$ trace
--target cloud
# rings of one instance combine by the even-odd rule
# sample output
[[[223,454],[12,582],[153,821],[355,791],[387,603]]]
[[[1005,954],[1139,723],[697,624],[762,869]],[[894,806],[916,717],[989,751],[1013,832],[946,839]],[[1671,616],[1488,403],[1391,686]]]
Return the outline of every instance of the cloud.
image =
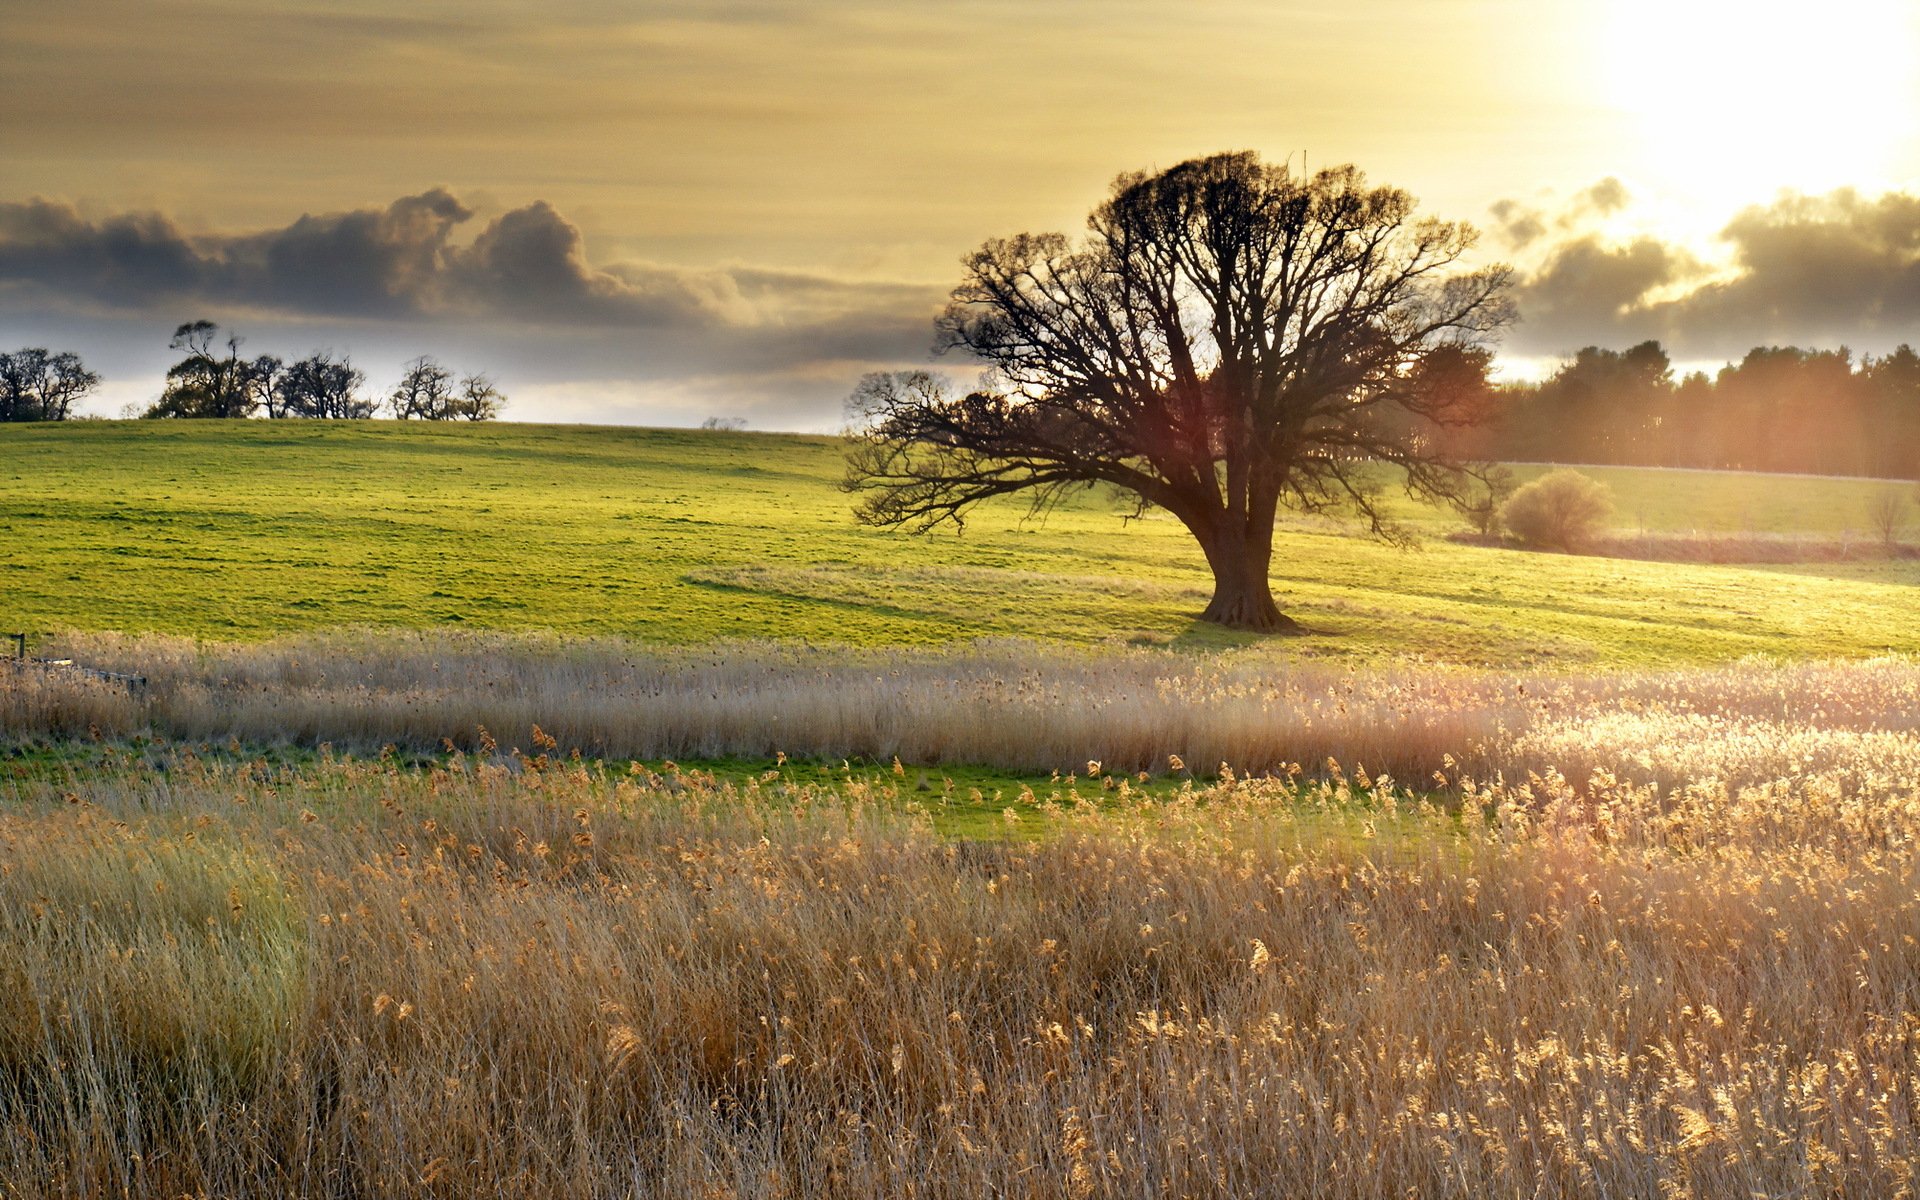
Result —
[[[89,220],[71,205],[41,199],[0,205],[0,287],[31,294],[36,301],[130,312],[193,304],[287,317],[454,319],[495,317],[548,326],[683,328],[787,322],[793,316],[907,298],[931,305],[917,289],[855,283],[756,268],[678,269],[633,262],[598,268],[588,262],[580,229],[543,200],[504,213],[484,225],[468,243],[457,236],[476,214],[445,189],[434,189],[375,208],[301,217],[285,227],[247,234],[192,237],[164,213],[139,213]]]
[[[1774,338],[1829,343],[1853,339],[1912,338],[1920,327],[1920,197],[1897,192],[1869,199],[1847,188],[1821,197],[1786,195],[1770,205],[1750,208],[1737,215],[1721,234],[1732,249],[1738,275],[1693,294],[1673,315],[1690,331],[1753,329]]]
[[[155,213],[117,215],[94,223],[83,218],[73,206],[37,199],[20,204],[0,204],[0,288],[79,298],[109,305],[128,295],[155,301],[196,293],[204,287],[207,263],[170,219]]]
[[[1626,208],[1631,201],[1631,194],[1623,183],[1616,177],[1607,177],[1576,195],[1572,211],[1562,219],[1568,222],[1589,214],[1606,217]]]
[[[1553,353],[1598,341],[1607,344],[1662,336],[1660,311],[1649,304],[1649,295],[1700,275],[1705,267],[1688,252],[1646,235],[1621,244],[1609,243],[1597,234],[1583,234],[1555,243],[1535,269],[1521,280],[1516,298],[1523,319],[1512,340],[1532,350]]]
[[[1585,344],[1621,345],[1656,337],[1681,359],[1735,356],[1756,345],[1784,343],[1880,350],[1920,336],[1920,197],[1897,191],[1870,198],[1844,188],[1819,197],[1785,192],[1771,204],[1751,206],[1731,218],[1718,235],[1725,263],[1710,264],[1683,246],[1646,234],[1618,241],[1586,229],[1552,240],[1542,233],[1533,240],[1533,268],[1522,275],[1517,297],[1523,319],[1508,343],[1522,353],[1563,353]],[[1611,213],[1626,203],[1624,196],[1596,188],[1582,194],[1587,210]]]
[[[1552,211],[1547,207],[1511,198],[1502,199],[1489,206],[1496,235],[1512,251],[1519,252],[1534,246],[1555,231],[1564,236],[1592,232],[1600,222],[1629,207],[1633,198],[1626,185],[1616,177],[1607,177],[1584,189]]]
[[[312,345],[349,346],[381,363],[429,350],[496,373],[536,395],[625,398],[606,415],[676,420],[691,409],[746,411],[761,425],[826,427],[836,420],[844,393],[864,370],[926,361],[942,288],[751,266],[688,268],[643,262],[591,263],[581,230],[550,204],[538,200],[484,220],[455,194],[439,187],[380,206],[303,216],[285,226],[244,233],[193,235],[167,214],[149,212],[90,217],[71,204],[42,199],[0,204],[0,335],[60,342],[62,328],[84,339],[81,349],[118,369],[163,372],[157,349],[128,352],[114,340],[161,348],[173,323],[208,315],[248,334],[257,350],[299,354]],[[516,406],[515,415],[536,420],[544,413]],[[577,398],[563,411],[582,417]]]
[[[118,214],[92,221],[70,204],[42,199],[0,204],[0,289],[43,303],[93,311],[142,312],[185,303],[306,315],[381,317],[424,314],[434,308],[450,258],[452,232],[474,214],[450,194],[439,188],[380,208],[301,217],[286,227],[260,233],[192,237],[170,216],[157,212]]]
[[[1517,250],[1530,246],[1548,232],[1547,218],[1540,210],[1513,199],[1503,199],[1492,205],[1489,210],[1495,218],[1497,231],[1503,242],[1510,248]]]
[[[435,307],[455,230],[474,213],[443,188],[396,200],[384,209],[366,209],[318,216],[304,215],[284,229],[236,237],[205,239],[198,246],[207,263],[200,276],[207,281],[207,298],[290,312],[350,316],[393,316],[423,313]]]

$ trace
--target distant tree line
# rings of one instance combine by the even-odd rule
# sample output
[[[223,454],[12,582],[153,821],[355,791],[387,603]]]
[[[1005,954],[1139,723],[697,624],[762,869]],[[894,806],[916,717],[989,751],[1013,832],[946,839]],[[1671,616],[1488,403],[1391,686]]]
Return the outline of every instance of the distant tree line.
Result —
[[[1587,346],[1540,383],[1502,385],[1488,397],[1486,419],[1476,425],[1434,430],[1455,454],[1486,460],[1716,468],[1913,479],[1920,474],[1920,356],[1907,344],[1884,356],[1855,359],[1848,349],[1756,348],[1711,376],[1699,371],[1676,378],[1669,355],[1658,342],[1648,341],[1622,351]]]
[[[250,418],[367,419],[385,413],[399,419],[484,421],[497,417],[507,398],[484,373],[461,376],[425,355],[406,364],[401,377],[383,397],[365,395],[366,376],[345,355],[322,349],[291,363],[271,355],[249,357],[241,354],[242,338],[205,319],[178,326],[168,346],[183,355],[168,371],[163,392],[140,416],[147,418]],[[55,421],[71,419],[76,403],[98,388],[102,377],[86,368],[77,354],[30,348],[0,354],[0,422]]]
[[[143,415],[148,418],[245,418],[264,414],[267,418],[368,419],[383,410],[397,419],[484,421],[497,416],[506,399],[485,374],[472,373],[456,380],[455,373],[426,355],[412,360],[382,401],[362,395],[365,376],[347,357],[323,349],[291,364],[269,354],[251,358],[241,355],[242,337],[230,333],[223,337],[217,324],[203,320],[179,326],[169,346],[185,355],[169,369],[164,392]]]
[[[86,369],[79,356],[70,352],[53,353],[43,348],[29,348],[0,354],[0,422],[65,420],[71,417],[74,404],[96,389],[101,381],[100,376]]]

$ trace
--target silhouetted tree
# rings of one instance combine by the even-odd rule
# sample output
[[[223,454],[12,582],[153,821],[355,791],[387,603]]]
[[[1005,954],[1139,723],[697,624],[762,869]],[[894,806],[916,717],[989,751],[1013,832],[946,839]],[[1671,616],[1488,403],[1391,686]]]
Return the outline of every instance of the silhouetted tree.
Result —
[[[496,417],[506,398],[484,374],[470,374],[456,383],[454,373],[429,356],[423,356],[408,363],[401,379],[387,398],[389,409],[397,419],[452,420],[484,421]]]
[[[449,415],[454,395],[454,374],[429,356],[421,356],[408,363],[404,369],[402,377],[388,396],[387,403],[392,415],[398,419],[444,419]]]
[[[1657,465],[1692,467],[1713,467],[1724,458],[1727,432],[1718,425],[1718,396],[1714,382],[1705,372],[1695,371],[1685,376],[1675,388],[1670,404],[1669,434],[1666,455]]]
[[[507,399],[485,374],[473,373],[462,379],[456,399],[453,417],[474,422],[496,418]]]
[[[1844,348],[1829,351],[1805,350],[1794,347],[1756,347],[1737,364],[1722,368],[1716,380],[1716,416],[1722,427],[1719,437],[1725,452],[1719,466],[1755,470],[1858,474],[1866,470],[1865,386],[1854,373],[1850,351]]]
[[[1107,484],[1176,516],[1200,542],[1216,585],[1203,618],[1235,628],[1297,629],[1274,605],[1269,579],[1277,507],[1357,510],[1379,535],[1395,534],[1376,502],[1374,463],[1402,467],[1409,491],[1461,503],[1473,490],[1468,471],[1387,415],[1397,409],[1442,424],[1462,418],[1485,389],[1488,336],[1510,320],[1506,268],[1449,274],[1475,237],[1467,226],[1413,218],[1413,198],[1399,189],[1370,187],[1352,166],[1300,177],[1245,152],[1188,161],[1162,173],[1121,176],[1077,245],[1058,234],[989,241],[965,261],[965,274],[938,326],[940,346],[968,351],[991,368],[981,390],[955,396],[925,372],[866,377],[852,402],[869,422],[851,447],[846,488],[860,495],[856,515],[867,524],[928,529],[991,497],[1027,491],[1041,512],[1067,488]]]
[[[1637,464],[1910,477],[1920,468],[1920,355],[1905,345],[1880,358],[1865,357],[1856,366],[1848,349],[1808,350],[1795,347],[1757,347],[1713,377],[1695,371],[1674,385],[1666,352],[1649,341],[1621,353],[1588,346],[1540,384],[1508,384],[1496,389],[1496,419],[1453,444],[1471,449],[1476,457],[1517,461]]]
[[[1861,371],[1870,394],[1872,439],[1872,469],[1876,475],[1906,479],[1920,473],[1920,355],[1904,343],[1894,351],[1880,358],[1863,360]]]
[[[238,353],[244,339],[233,333],[221,340],[219,325],[202,320],[178,326],[169,344],[172,349],[185,352],[186,356],[167,371],[167,388],[143,416],[150,418],[201,418],[234,419],[252,416],[269,401],[281,368],[280,360],[270,355],[247,360]],[[215,352],[215,345],[224,343],[224,355]]]
[[[269,417],[326,419],[364,419],[373,416],[375,403],[357,394],[365,381],[364,373],[353,367],[347,355],[336,357],[329,351],[320,351],[284,367],[275,382],[269,403]]]
[[[79,356],[71,352],[52,353],[43,348],[28,348],[0,354],[0,422],[55,421],[69,419],[75,403],[99,386],[100,376],[86,368]]]
[[[1505,457],[1526,460],[1566,460],[1601,463],[1645,463],[1658,461],[1670,432],[1674,392],[1670,359],[1658,342],[1646,341],[1624,352],[1585,346],[1541,383],[1511,388],[1503,424]]]

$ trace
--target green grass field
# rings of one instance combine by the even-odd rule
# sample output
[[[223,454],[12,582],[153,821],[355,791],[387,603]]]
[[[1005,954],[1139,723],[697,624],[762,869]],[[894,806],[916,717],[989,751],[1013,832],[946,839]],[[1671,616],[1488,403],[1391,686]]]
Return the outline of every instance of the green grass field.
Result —
[[[755,637],[869,645],[938,643],[986,636],[1224,648],[1249,641],[1196,623],[1209,586],[1201,555],[1182,529],[1164,517],[1124,522],[1122,501],[1090,492],[1035,525],[1016,504],[979,512],[964,533],[917,537],[856,527],[838,483],[841,451],[831,438],[592,427],[357,424],[91,422],[0,428],[0,630],[119,629],[241,639],[326,627],[442,625],[613,634],[672,644]],[[1273,569],[1280,603],[1316,632],[1273,644],[1277,652],[1365,661],[1395,656],[1499,666],[1723,661],[1753,654],[1816,658],[1920,650],[1912,562],[1779,568],[1667,565],[1429,543],[1413,553],[1371,543],[1335,521],[1289,521]],[[1865,534],[1865,481],[1598,469],[1616,491],[1624,530]],[[1456,518],[1407,504],[1400,515],[1434,537],[1461,526]]]

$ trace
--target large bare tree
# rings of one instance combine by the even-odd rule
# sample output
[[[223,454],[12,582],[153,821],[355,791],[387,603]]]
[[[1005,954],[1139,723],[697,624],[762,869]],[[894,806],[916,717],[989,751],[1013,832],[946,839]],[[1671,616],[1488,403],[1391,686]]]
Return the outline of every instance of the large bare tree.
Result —
[[[863,523],[923,530],[961,518],[977,501],[1027,491],[1042,512],[1071,487],[1109,484],[1180,519],[1201,544],[1216,582],[1204,619],[1244,630],[1297,630],[1274,603],[1269,582],[1277,508],[1357,511],[1378,536],[1398,536],[1377,502],[1382,466],[1397,467],[1415,494],[1465,504],[1478,486],[1474,468],[1446,459],[1430,436],[1436,425],[1476,421],[1484,413],[1490,336],[1511,320],[1507,268],[1460,269],[1476,234],[1464,225],[1414,217],[1415,201],[1403,190],[1370,186],[1352,166],[1298,175],[1244,152],[1193,160],[1157,174],[1122,175],[1077,244],[1056,233],[990,240],[965,260],[965,275],[938,325],[940,347],[967,351],[987,366],[980,389],[960,396],[925,371],[868,376],[850,401],[864,422],[850,451],[847,481]]]

